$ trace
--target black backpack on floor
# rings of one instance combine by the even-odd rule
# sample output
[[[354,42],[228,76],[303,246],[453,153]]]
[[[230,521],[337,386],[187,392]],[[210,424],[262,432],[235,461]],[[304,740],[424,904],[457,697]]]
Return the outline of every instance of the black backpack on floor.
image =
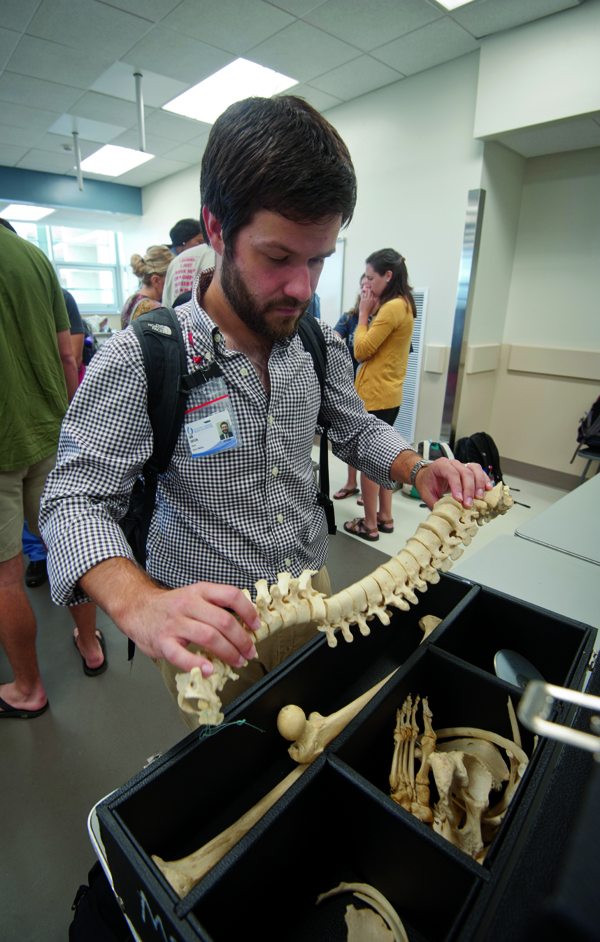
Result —
[[[503,480],[498,449],[492,437],[488,433],[480,432],[459,440],[454,447],[455,458],[463,463],[474,462],[479,463],[490,478],[496,484]]]
[[[81,885],[71,908],[75,914],[68,933],[69,942],[133,942],[133,936],[100,863],[97,861],[90,870],[88,876],[88,885]]]
[[[581,446],[596,449],[600,449],[600,396],[598,398],[587,413],[580,421],[577,433],[577,440],[578,444],[570,463],[572,464]]]

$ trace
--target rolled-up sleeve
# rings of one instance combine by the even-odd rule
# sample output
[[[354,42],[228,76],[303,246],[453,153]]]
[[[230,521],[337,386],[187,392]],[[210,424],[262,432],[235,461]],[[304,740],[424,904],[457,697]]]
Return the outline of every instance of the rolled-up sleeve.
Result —
[[[334,455],[359,470],[381,486],[391,489],[394,485],[389,475],[394,460],[404,449],[410,449],[410,445],[390,426],[365,410],[364,404],[355,391],[351,361],[344,343],[324,324],[323,329],[327,343],[327,374],[323,410],[325,416],[332,425],[328,433]]]
[[[146,410],[147,390],[141,351],[132,330],[119,333],[104,345],[94,357],[63,421],[55,468],[48,477],[40,508],[40,529],[48,551],[48,570],[52,597],[55,604],[70,605],[86,602],[88,598],[78,585],[78,579],[99,562],[114,557],[133,559],[133,554],[118,522],[126,512],[132,488],[152,450],[152,433]]]

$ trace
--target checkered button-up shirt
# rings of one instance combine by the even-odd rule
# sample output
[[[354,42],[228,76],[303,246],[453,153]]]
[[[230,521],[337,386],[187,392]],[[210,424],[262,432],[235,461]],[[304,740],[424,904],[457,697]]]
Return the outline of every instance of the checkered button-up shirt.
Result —
[[[282,570],[298,576],[304,568],[321,569],[327,558],[327,534],[323,509],[319,506],[310,456],[322,394],[312,359],[297,335],[274,343],[269,360],[271,391],[268,396],[247,356],[228,348],[216,325],[198,303],[196,290],[191,301],[177,309],[186,345],[188,371],[214,358],[222,372],[240,436],[237,447],[193,459],[183,429],[166,472],[159,478],[155,509],[148,537],[147,572],[162,583],[173,588],[202,580],[251,589],[259,577],[273,582]],[[140,347],[132,327],[113,336],[94,357],[62,425],[56,469],[49,475],[39,520],[48,549],[48,565],[54,602],[67,605],[88,600],[77,581],[90,568],[109,557],[134,557],[117,522],[126,512],[132,488],[152,450],[152,432],[146,409],[147,383]],[[332,425],[329,435],[334,453],[382,485],[390,487],[389,471],[395,457],[408,445],[387,425],[367,414],[354,389],[351,362],[345,345],[326,325],[322,325],[327,347],[327,369],[323,408]],[[210,273],[202,273],[200,291],[206,290]]]

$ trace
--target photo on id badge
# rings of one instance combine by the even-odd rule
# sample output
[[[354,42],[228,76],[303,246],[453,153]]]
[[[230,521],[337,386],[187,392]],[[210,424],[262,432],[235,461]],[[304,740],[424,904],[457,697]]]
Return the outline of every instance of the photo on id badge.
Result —
[[[193,458],[198,458],[239,446],[237,424],[230,408],[229,397],[227,393],[209,399],[205,402],[195,402],[185,413],[185,429],[189,450]],[[208,391],[206,385],[202,391]]]

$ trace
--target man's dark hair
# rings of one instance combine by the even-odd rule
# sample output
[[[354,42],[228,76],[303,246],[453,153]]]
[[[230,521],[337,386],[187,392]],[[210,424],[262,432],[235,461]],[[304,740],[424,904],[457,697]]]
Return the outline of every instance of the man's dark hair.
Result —
[[[294,221],[313,223],[330,216],[341,215],[343,226],[351,220],[356,200],[356,178],[349,152],[340,136],[324,117],[305,101],[293,96],[277,96],[272,98],[250,98],[235,103],[219,116],[212,128],[202,161],[201,178],[201,201],[220,222],[225,243],[230,244],[241,227],[247,224],[258,209],[275,211]],[[208,236],[202,219],[205,241]]]
[[[14,227],[12,226],[10,222],[3,218],[0,218],[0,224],[5,228],[11,231],[16,234],[18,234]]]

